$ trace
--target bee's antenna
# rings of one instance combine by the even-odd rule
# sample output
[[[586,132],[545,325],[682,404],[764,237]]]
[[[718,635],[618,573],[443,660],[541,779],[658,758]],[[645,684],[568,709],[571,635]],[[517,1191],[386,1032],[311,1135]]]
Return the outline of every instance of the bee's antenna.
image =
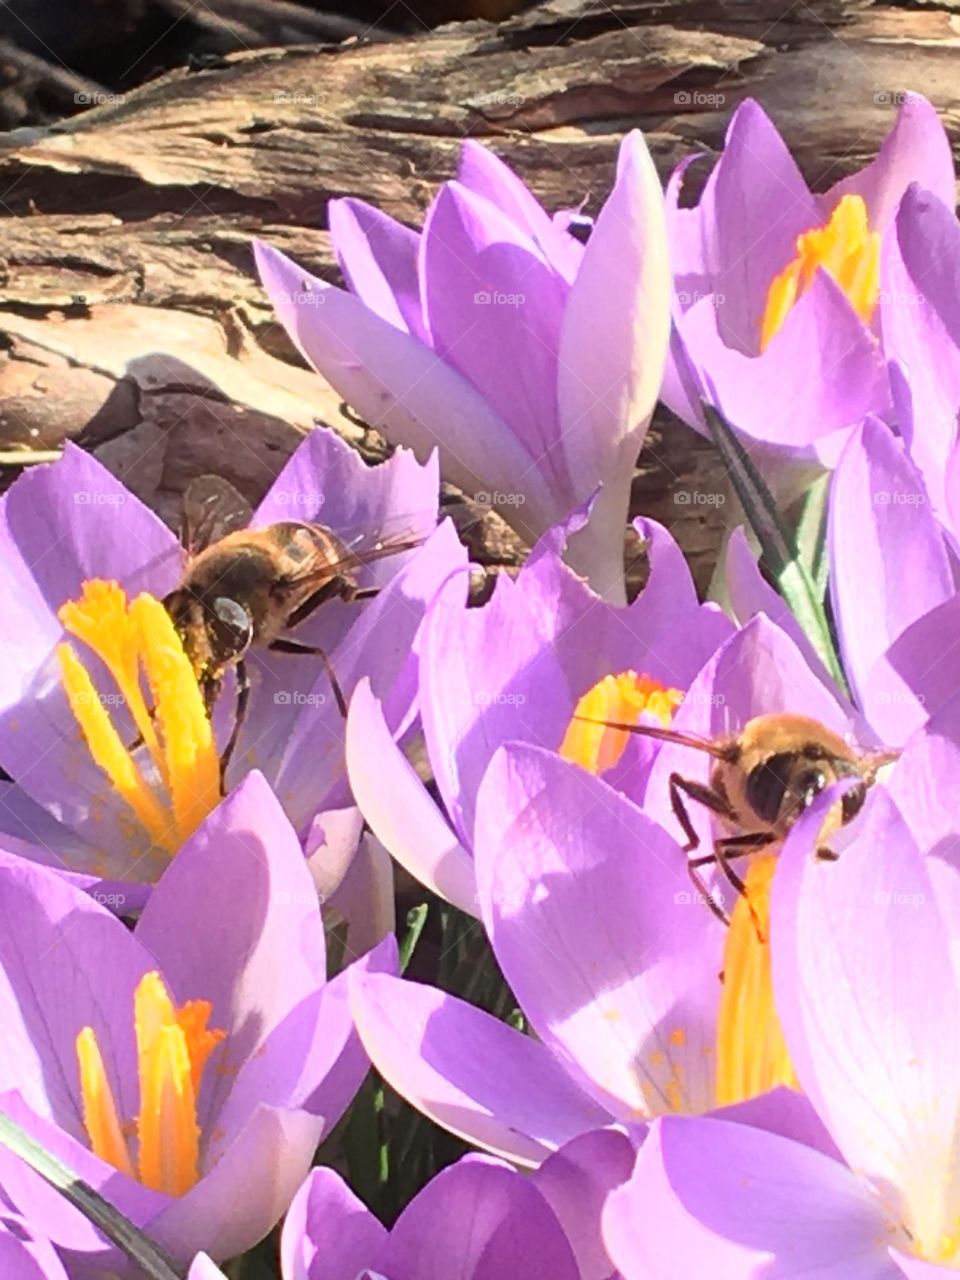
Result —
[[[728,761],[736,759],[738,752],[735,745],[711,740],[669,729],[663,729],[653,726],[606,721],[575,715],[575,720],[652,738],[702,751],[719,760]]]

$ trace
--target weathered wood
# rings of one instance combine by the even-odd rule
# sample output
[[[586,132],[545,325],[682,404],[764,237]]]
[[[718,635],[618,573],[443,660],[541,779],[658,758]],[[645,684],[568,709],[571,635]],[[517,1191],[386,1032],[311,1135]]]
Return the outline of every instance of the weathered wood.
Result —
[[[549,0],[499,25],[473,21],[391,43],[244,51],[208,69],[177,71],[61,124],[0,136],[0,395],[4,404],[0,448],[50,449],[67,437],[85,441],[147,499],[168,512],[189,476],[212,459],[252,495],[315,419],[327,420],[375,458],[383,445],[340,413],[335,395],[300,365],[253,277],[249,242],[260,234],[327,278],[337,278],[324,219],[330,197],[358,194],[416,225],[439,183],[452,173],[462,137],[480,136],[515,166],[550,209],[582,202],[595,210],[611,183],[616,142],[628,127],[643,126],[663,174],[689,151],[717,152],[733,107],[748,94],[758,95],[778,122],[809,181],[821,188],[869,160],[892,122],[897,92],[918,89],[932,99],[955,136],[960,107],[955,18],[943,8],[903,8],[821,0],[790,7],[786,0],[753,3]],[[657,421],[635,484],[636,505],[677,531],[702,585],[709,575],[723,512],[674,501],[678,484],[710,473],[711,448],[677,424]],[[479,552],[486,560],[516,557],[495,521],[464,508],[458,518],[480,534]],[[243,445],[220,453],[225,432],[239,436]]]

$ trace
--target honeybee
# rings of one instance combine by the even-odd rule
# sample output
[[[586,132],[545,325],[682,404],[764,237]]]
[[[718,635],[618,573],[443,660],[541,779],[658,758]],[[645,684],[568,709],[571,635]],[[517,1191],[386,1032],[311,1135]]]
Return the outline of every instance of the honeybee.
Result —
[[[220,759],[221,782],[224,778],[248,710],[251,683],[244,656],[253,647],[284,653],[316,656],[323,664],[341,714],[346,716],[346,703],[329,658],[322,648],[285,636],[326,602],[337,598],[349,603],[376,596],[378,588],[360,587],[357,575],[362,566],[380,558],[420,546],[421,538],[382,542],[364,550],[352,550],[326,526],[306,521],[282,521],[259,528],[246,527],[253,511],[232,485],[216,476],[203,476],[192,483],[185,494],[182,538],[189,558],[181,583],[163,599],[196,675],[208,714],[212,714],[227,672],[233,667],[237,683],[236,708],[231,733]]]
[[[898,758],[899,751],[864,753],[852,747],[838,735],[813,718],[789,713],[773,713],[751,718],[738,734],[710,739],[654,726],[605,723],[610,727],[688,747],[708,754],[716,761],[708,785],[671,772],[668,783],[671,807],[687,839],[684,852],[690,855],[700,846],[700,837],[692,824],[685,800],[695,801],[711,811],[730,834],[715,840],[713,853],[688,860],[690,873],[709,906],[726,922],[727,918],[711,896],[699,874],[699,868],[716,862],[737,892],[744,893],[744,883],[730,864],[730,860],[781,842],[819,794],[835,783],[847,779],[857,780],[830,811],[821,834],[824,839],[854,819],[861,810],[880,769]],[[839,856],[826,845],[819,846],[815,855],[822,860],[835,860]]]

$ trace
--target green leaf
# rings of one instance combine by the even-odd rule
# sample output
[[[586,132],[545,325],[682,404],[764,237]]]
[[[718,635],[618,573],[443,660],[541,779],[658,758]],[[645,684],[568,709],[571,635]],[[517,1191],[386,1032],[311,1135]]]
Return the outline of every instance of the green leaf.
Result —
[[[406,917],[406,932],[399,949],[400,974],[405,972],[421,935],[426,922],[429,908],[427,903],[422,903],[410,909]]]
[[[798,549],[796,539],[786,526],[764,481],[731,427],[711,404],[703,401],[702,409],[713,439],[735,488],[742,507],[761,546],[764,560],[776,580],[778,589],[841,690],[848,691],[833,641],[823,604],[823,592],[818,590]]]
[[[812,482],[802,500],[796,527],[796,548],[802,562],[806,567],[819,600],[823,601],[826,593],[828,569],[828,558],[826,552],[826,506],[831,476],[826,473]]]
[[[0,1112],[0,1143],[12,1151],[57,1190],[106,1236],[133,1260],[149,1280],[181,1280],[185,1272],[155,1243],[90,1186],[81,1180],[65,1165],[48,1151],[8,1116]]]

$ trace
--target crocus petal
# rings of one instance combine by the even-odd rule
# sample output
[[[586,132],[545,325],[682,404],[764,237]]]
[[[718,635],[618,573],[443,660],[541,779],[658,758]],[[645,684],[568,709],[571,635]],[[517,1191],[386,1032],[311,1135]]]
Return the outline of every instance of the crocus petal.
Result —
[[[678,202],[688,162],[682,162],[669,183],[667,205],[671,252],[680,304],[684,310],[711,294],[720,314],[719,323],[724,344],[747,354],[756,354],[770,283],[793,256],[797,237],[818,222],[816,205],[797,166],[775,126],[757,102],[749,98],[733,113],[722,153],[695,208],[681,209]]]
[[[657,1122],[638,1156],[633,1178],[610,1197],[603,1215],[604,1240],[624,1280],[686,1280],[694,1274],[709,1274],[712,1280],[747,1280],[760,1276],[779,1279],[814,1276],[819,1280],[895,1280],[898,1272],[886,1255],[886,1226],[880,1203],[850,1171],[816,1151],[760,1129],[721,1121],[669,1117]]]
[[[955,1082],[960,1072],[960,994],[952,978],[951,937],[938,907],[928,865],[888,792],[877,787],[834,863],[811,858],[830,797],[825,797],[800,819],[785,844],[774,883],[771,916],[777,922],[771,940],[775,998],[799,1082],[826,1124],[849,1165],[879,1184],[897,1188],[919,1248],[938,1245],[946,1222],[957,1219],[955,1136],[959,1105]]]
[[[950,142],[936,109],[921,95],[911,92],[901,106],[894,125],[873,161],[863,169],[836,183],[818,202],[825,218],[845,194],[856,194],[862,197],[867,207],[871,229],[883,233],[893,222],[903,194],[911,183],[916,182],[952,209],[955,202],[955,176]]]
[[[327,913],[346,922],[348,945],[354,954],[364,954],[394,931],[396,916],[393,865],[387,848],[370,832],[366,832],[360,840],[356,853],[336,890],[323,900]]]
[[[470,1005],[429,986],[390,977],[357,974],[351,983],[351,1003],[358,1031],[375,1067],[400,1094],[437,1123],[485,1148],[525,1165],[538,1165],[550,1151],[581,1132],[600,1127],[610,1118],[572,1082],[547,1048]]]
[[[138,1104],[131,1021],[134,991],[143,974],[157,967],[155,957],[107,909],[54,872],[6,854],[0,864],[0,1008],[4,1029],[4,1053],[0,1057],[0,1090],[17,1089],[37,1115],[50,1118],[78,1140],[85,1140],[75,1039],[83,1026],[94,1026],[105,1061],[115,1064],[117,1104],[122,1114],[136,1114]]]
[[[885,238],[882,288],[880,297],[883,343],[886,356],[900,368],[908,412],[900,427],[910,453],[920,470],[939,516],[947,517],[945,472],[957,435],[957,417],[960,401],[960,305],[954,290],[960,286],[960,229],[952,209],[912,184],[903,198],[896,222],[896,234]]]
[[[254,513],[253,526],[294,520],[320,523],[330,529],[351,548],[365,549],[385,540],[414,541],[428,538],[436,526],[440,483],[438,460],[434,452],[421,464],[409,450],[399,449],[381,464],[371,467],[333,431],[319,426],[306,437],[274,482]],[[361,571],[360,584],[364,587],[383,587],[410,561],[411,551],[383,557]]]
[[[927,1262],[915,1257],[908,1256],[896,1249],[891,1249],[890,1256],[901,1272],[912,1280],[947,1280],[954,1269],[948,1266],[940,1266]]]
[[[583,256],[583,246],[561,230],[532,195],[529,189],[508,165],[483,144],[468,138],[461,147],[458,163],[457,176],[459,183],[503,211],[511,221],[524,230],[567,283],[572,283]]]
[[[338,1175],[330,1168],[314,1168],[294,1197],[284,1223],[280,1247],[283,1280],[355,1280],[366,1268],[379,1269],[387,1231]]]
[[[322,1131],[322,1120],[303,1112],[290,1112],[264,1106],[258,1109],[214,1167],[182,1197],[170,1201],[165,1209],[148,1224],[149,1235],[176,1257],[186,1260],[201,1248],[219,1262],[251,1248],[269,1232],[281,1218],[306,1175]]]
[[[8,1280],[69,1280],[66,1270],[50,1242],[30,1232],[26,1223],[12,1215],[2,1215],[0,1219],[0,1273]]]
[[[960,626],[960,595],[954,595],[918,618],[900,634],[869,670],[859,697],[869,716],[871,724],[883,741],[899,746],[931,716],[951,700],[960,686],[960,647],[952,640]]]
[[[889,429],[872,417],[852,433],[836,471],[831,489],[828,522],[831,598],[840,635],[845,668],[858,692],[863,688],[871,666],[910,623],[953,595],[953,582],[946,548],[920,475]],[[861,696],[861,702],[869,718],[871,709]]]
[[[366,821],[392,855],[421,883],[470,914],[477,914],[475,875],[472,858],[461,845],[414,769],[394,740],[367,679],[358,684],[351,701],[347,725],[346,754],[351,787]]]
[[[224,1274],[205,1253],[199,1253],[193,1261],[187,1276],[187,1280],[226,1280]]]
[[[598,216],[564,312],[557,372],[560,442],[576,502],[585,499],[599,480],[604,487],[589,521],[615,553],[621,553],[621,531],[626,518],[631,472],[660,390],[669,337],[671,283],[663,196],[660,182],[641,133],[635,130],[621,143],[616,184]],[[575,565],[583,534],[571,542]]]
[[[225,1144],[233,1137],[233,1125],[226,1123],[221,1113],[239,1071],[278,1026],[323,985],[325,965],[323,933],[316,891],[295,833],[263,777],[252,773],[212,814],[177,855],[155,889],[137,926],[136,938],[156,956],[177,1001],[200,997],[212,1003],[211,1025],[230,1032],[216,1071],[206,1072],[198,1106],[201,1116],[216,1117]],[[301,1063],[289,1061],[286,1077],[277,1063],[272,1083],[275,1091],[255,1100],[285,1105],[290,1078],[297,1079]],[[211,903],[229,900],[230,911],[211,911]]]
[[[481,786],[475,840],[478,886],[485,924],[504,975],[541,1039],[575,1067],[577,1077],[619,1120],[630,1121],[666,1111],[708,1110],[714,1098],[716,1022],[724,929],[694,894],[683,852],[675,840],[600,779],[540,748],[512,743],[497,753]]]
[[[376,696],[382,700],[386,719],[392,730],[399,732],[409,726],[416,698],[417,665],[415,640],[428,606],[443,581],[467,564],[467,553],[450,521],[444,521],[401,571],[360,612],[340,646],[329,657],[344,695],[349,698],[359,677],[367,677]],[[305,834],[321,801],[330,809],[348,806],[352,800],[345,784],[344,721],[331,697],[328,676],[321,670],[310,693],[302,703],[282,746],[270,763],[272,784],[299,833]]]
[[[420,237],[416,232],[361,199],[344,198],[330,201],[327,207],[328,225],[339,264],[349,286],[369,308],[386,321],[418,338],[421,342],[428,342],[421,306],[417,265]]]
[[[614,1267],[602,1240],[600,1225],[603,1205],[610,1193],[627,1180],[634,1168],[635,1146],[626,1135],[616,1130],[600,1130],[574,1139],[549,1157],[531,1176],[531,1180],[551,1206],[576,1254],[580,1280],[609,1280]]]
[[[890,795],[902,813],[908,815],[911,833],[922,852],[955,861],[960,853],[960,825],[951,785],[944,785],[945,781],[960,776],[960,699],[952,698],[917,732],[910,737],[886,783]]]
[[[871,412],[883,412],[890,402],[887,375],[877,343],[858,317],[840,289],[825,272],[819,271],[809,289],[796,302],[779,331],[762,355],[748,355],[725,344],[720,331],[717,310],[709,297],[697,302],[678,322],[680,336],[695,364],[704,372],[713,399],[728,420],[753,441],[789,450],[796,456],[831,468],[835,464],[845,437],[838,435]]]
[[[442,474],[470,495],[479,491],[516,492],[518,477],[523,477],[525,504],[509,508],[509,514],[540,532],[551,523],[552,502],[536,470],[535,460],[472,384],[421,342],[382,320],[354,296],[307,275],[277,250],[258,242],[255,246],[258,270],[280,320],[305,357],[368,423],[384,431],[393,443],[409,446],[422,460],[439,447]]]
[[[385,1248],[384,1271],[403,1280],[518,1280],[529,1275],[533,1258],[540,1273],[558,1280],[580,1280],[574,1255],[552,1210],[534,1185],[508,1166],[482,1157],[467,1157],[437,1174],[403,1211],[391,1232]]]
[[[568,289],[527,234],[491,203],[456,182],[444,184],[433,203],[424,226],[421,251],[421,273],[426,315],[435,351],[480,390],[541,471],[549,475],[560,515],[576,503],[567,487],[557,436],[557,352]],[[522,472],[515,475],[507,494],[524,493],[525,478]]]

